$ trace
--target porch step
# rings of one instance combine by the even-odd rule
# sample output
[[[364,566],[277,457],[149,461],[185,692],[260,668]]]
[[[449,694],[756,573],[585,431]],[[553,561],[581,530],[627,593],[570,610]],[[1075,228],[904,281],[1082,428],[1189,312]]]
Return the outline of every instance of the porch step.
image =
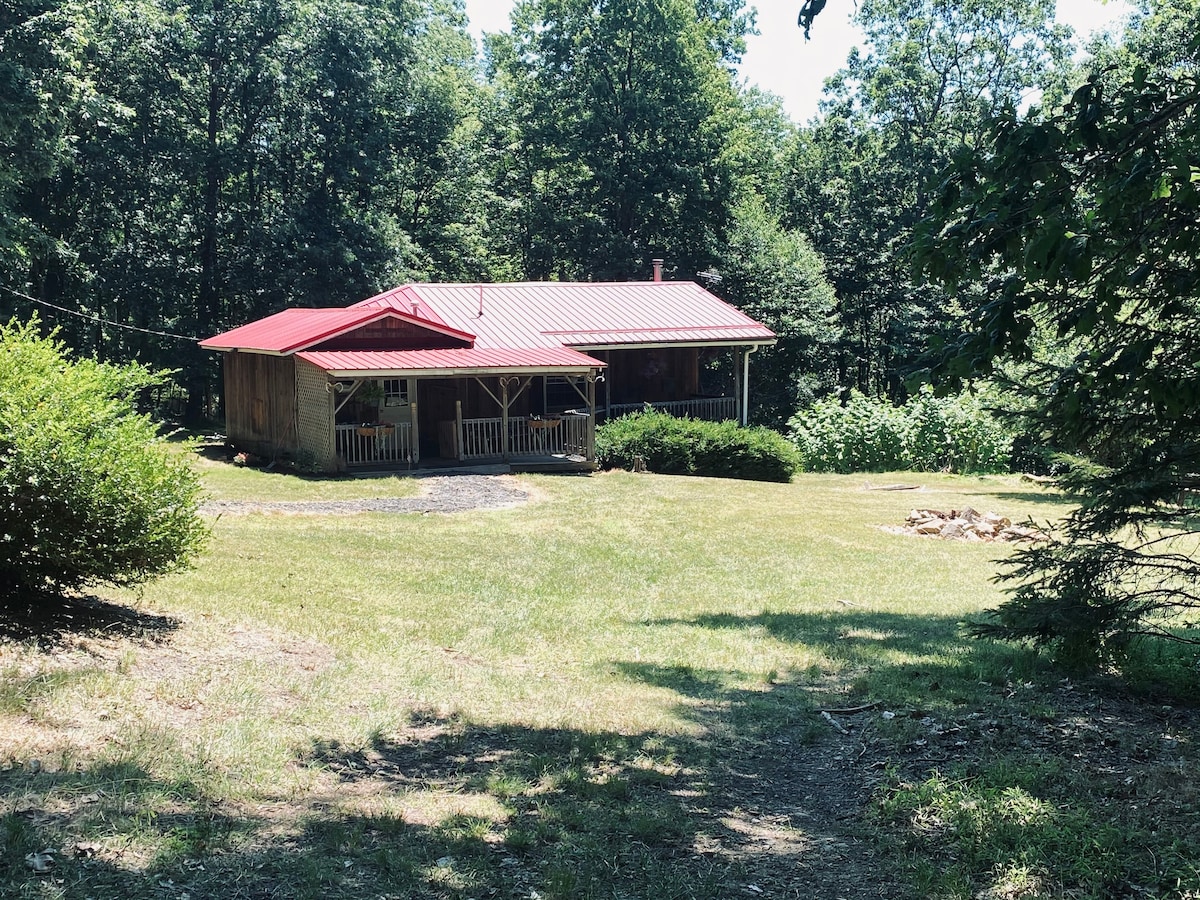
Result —
[[[367,469],[356,467],[347,471],[349,476],[357,478],[366,478],[388,476],[399,476],[424,477],[440,475],[472,474],[477,475],[488,475],[511,474],[514,470],[512,466],[504,464],[465,465],[453,466],[433,466],[414,469],[408,466],[388,468],[384,467]]]
[[[535,461],[512,463],[511,468],[512,473],[580,473],[597,471],[598,465],[593,461],[563,461]]]

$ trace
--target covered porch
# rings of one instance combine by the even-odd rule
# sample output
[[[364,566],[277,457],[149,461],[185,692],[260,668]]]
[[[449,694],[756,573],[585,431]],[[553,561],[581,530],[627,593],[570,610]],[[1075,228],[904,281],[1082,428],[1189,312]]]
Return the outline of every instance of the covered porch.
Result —
[[[704,344],[585,348],[585,352],[608,363],[605,379],[598,391],[598,417],[605,421],[648,408],[675,416],[712,421],[736,421],[743,426],[747,424],[749,403],[748,390],[750,357],[762,344],[709,342]]]
[[[519,468],[579,470],[595,468],[596,384],[602,379],[600,366],[581,373],[430,374],[395,378],[385,372],[383,377],[327,377],[326,395],[335,398],[331,410],[333,440],[331,448],[339,469],[392,467],[410,469],[504,463]],[[561,410],[548,402],[548,379],[567,378],[576,404]]]

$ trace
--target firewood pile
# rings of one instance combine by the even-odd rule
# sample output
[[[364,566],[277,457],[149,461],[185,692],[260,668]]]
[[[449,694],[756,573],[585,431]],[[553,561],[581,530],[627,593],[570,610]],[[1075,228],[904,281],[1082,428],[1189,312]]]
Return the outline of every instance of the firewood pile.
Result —
[[[945,511],[926,509],[912,509],[903,527],[889,530],[907,534],[958,540],[994,542],[1024,542],[1046,540],[1048,535],[1035,528],[1013,524],[1009,518],[991,512],[981,513],[969,507],[960,510]]]

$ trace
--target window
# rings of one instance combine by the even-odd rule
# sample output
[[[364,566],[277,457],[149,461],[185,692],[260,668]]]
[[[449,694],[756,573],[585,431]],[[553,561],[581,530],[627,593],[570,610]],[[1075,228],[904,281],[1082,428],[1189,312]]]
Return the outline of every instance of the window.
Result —
[[[385,407],[397,407],[409,404],[408,379],[383,379],[384,401]]]
[[[544,398],[546,412],[557,412],[570,408],[586,405],[586,393],[581,394],[580,390],[586,391],[584,379],[579,376],[550,375],[545,378]]]

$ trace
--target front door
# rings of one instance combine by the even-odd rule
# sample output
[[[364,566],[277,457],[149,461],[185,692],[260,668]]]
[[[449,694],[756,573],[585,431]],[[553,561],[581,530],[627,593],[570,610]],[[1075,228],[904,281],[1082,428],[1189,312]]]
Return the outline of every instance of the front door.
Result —
[[[424,459],[440,458],[447,459],[456,459],[458,454],[457,443],[457,403],[462,397],[462,379],[423,379],[417,381],[417,402],[420,443],[420,456]]]

